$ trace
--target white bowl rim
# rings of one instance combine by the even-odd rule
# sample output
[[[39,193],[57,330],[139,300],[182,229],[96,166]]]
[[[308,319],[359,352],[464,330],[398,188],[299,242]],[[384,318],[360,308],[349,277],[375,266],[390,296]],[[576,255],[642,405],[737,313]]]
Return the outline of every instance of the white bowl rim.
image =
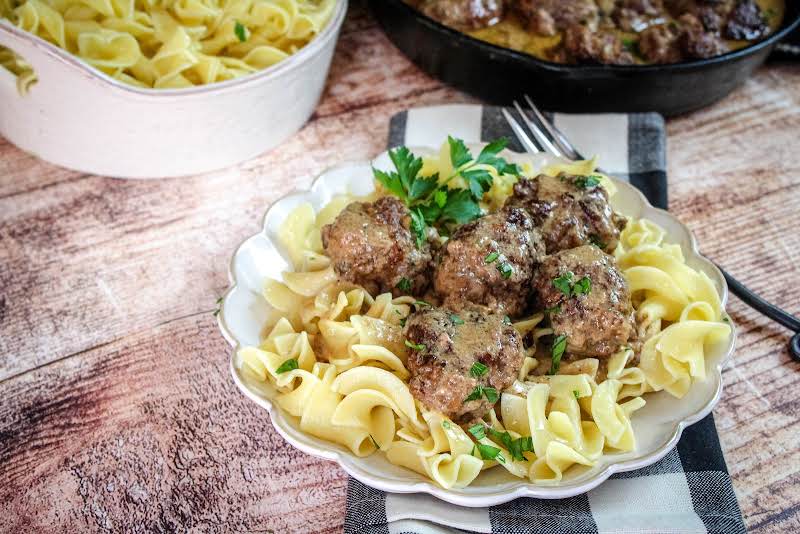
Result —
[[[713,369],[717,384],[711,399],[697,411],[678,422],[671,436],[661,447],[642,457],[611,463],[591,478],[578,483],[555,485],[536,485],[530,482],[522,483],[511,491],[486,495],[465,495],[443,488],[432,481],[397,482],[373,475],[343,459],[343,455],[352,456],[348,453],[333,449],[322,449],[296,440],[280,425],[275,424],[275,412],[280,409],[269,400],[256,394],[246,386],[239,375],[235,363],[237,353],[242,347],[227,326],[224,310],[228,296],[237,288],[235,265],[239,251],[250,239],[267,234],[266,224],[270,211],[283,200],[296,195],[310,193],[321,179],[331,173],[345,169],[371,165],[389,151],[384,151],[371,161],[346,162],[330,167],[315,177],[308,189],[294,190],[273,201],[262,218],[261,231],[241,241],[235,250],[228,267],[229,287],[222,296],[217,320],[221,333],[232,348],[229,364],[231,375],[238,388],[246,397],[269,412],[271,425],[292,446],[312,456],[334,461],[347,473],[368,486],[390,493],[426,493],[449,503],[466,507],[484,507],[498,505],[523,497],[546,499],[561,499],[583,494],[599,486],[614,474],[640,469],[654,464],[666,456],[677,444],[685,429],[706,417],[720,401],[723,386],[722,369],[734,354],[737,337],[736,327],[728,314],[723,314],[732,329],[727,351]],[[689,237],[690,251],[693,257],[703,260],[712,268],[719,284],[721,305],[724,312],[728,298],[727,282],[716,264],[700,253],[695,236],[687,226],[666,210],[653,206],[640,190],[627,182],[611,177],[617,187],[632,190],[645,210],[658,213],[676,222]],[[417,154],[438,150],[431,147],[408,147]]]
[[[330,40],[336,36],[344,21],[348,5],[348,0],[336,0],[337,7],[324,29],[306,45],[295,53],[274,65],[250,74],[221,82],[199,85],[187,88],[169,89],[141,88],[118,80],[108,75],[67,51],[33,34],[12,25],[9,20],[0,18],[0,33],[6,32],[21,40],[26,41],[42,53],[87,77],[94,82],[99,82],[113,90],[122,92],[135,97],[147,99],[165,99],[226,92],[279,76],[298,67],[307,59],[320,52]]]

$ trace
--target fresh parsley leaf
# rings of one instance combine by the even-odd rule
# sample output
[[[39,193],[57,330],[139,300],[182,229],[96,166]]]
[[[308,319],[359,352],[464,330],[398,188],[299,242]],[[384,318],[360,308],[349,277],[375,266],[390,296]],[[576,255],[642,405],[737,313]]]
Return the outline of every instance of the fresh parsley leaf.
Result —
[[[477,439],[483,439],[486,435],[486,426],[480,423],[477,423],[469,428],[468,431],[471,434]]]
[[[426,347],[424,344],[420,344],[414,343],[407,339],[405,339],[404,342],[405,345],[413,350],[422,351],[426,349]]]
[[[479,164],[493,165],[497,158],[496,157],[498,153],[505,149],[509,141],[507,137],[501,137],[490,142],[483,148],[476,161]]]
[[[483,393],[483,386],[479,385],[475,387],[475,389],[464,399],[464,403],[474,400],[479,400]]]
[[[511,264],[507,262],[503,262],[498,264],[497,268],[501,274],[504,279],[509,279],[512,275],[514,270]]]
[[[470,162],[473,158],[469,150],[461,139],[453,138],[452,136],[448,136],[448,141],[450,152],[450,157],[453,168],[456,169]]]
[[[400,325],[401,327],[405,327],[407,319],[408,318],[401,318],[400,321]]]
[[[589,294],[591,290],[591,280],[588,276],[584,276],[573,285],[572,290],[572,295]]]
[[[412,209],[409,213],[411,218],[410,229],[415,239],[417,249],[419,249],[426,240],[427,234],[427,225],[424,217],[419,209]]]
[[[447,202],[442,209],[441,219],[445,221],[451,221],[457,224],[463,224],[475,219],[481,215],[480,206],[472,197],[470,191],[463,189],[458,189],[454,190],[449,190],[448,195]]]
[[[445,206],[447,202],[448,194],[446,189],[440,189],[435,192],[434,197],[434,202],[436,206],[441,209]]]
[[[571,294],[571,283],[574,275],[570,270],[566,273],[561,275],[553,280],[553,286],[560,290],[568,298]]]
[[[288,359],[282,363],[276,370],[276,374],[282,374],[289,371],[293,370],[298,369],[299,363],[297,359]]]
[[[606,243],[601,240],[597,235],[592,234],[589,238],[591,244],[603,250],[607,247]]]
[[[501,461],[502,456],[499,448],[489,445],[478,443],[477,447],[482,459],[487,460],[496,460],[502,463],[504,462],[504,459]]]
[[[577,390],[573,390],[572,392],[575,398],[578,399],[581,397],[580,392]]]
[[[223,300],[223,297],[219,297],[216,301],[217,308],[211,314],[215,317],[217,317],[221,311],[222,304]]]
[[[545,308],[544,313],[547,314],[551,315],[551,316],[561,312],[561,306],[562,305],[558,304],[556,305],[551,307]]]
[[[577,177],[574,181],[575,186],[582,189],[589,189],[598,186],[601,182],[601,177],[594,175],[588,176],[581,176]]]
[[[566,347],[567,341],[567,336],[563,334],[556,337],[553,343],[551,354],[551,367],[547,374],[554,375],[558,372],[560,366],[560,362]]]
[[[391,172],[387,173],[383,171],[373,168],[373,176],[388,191],[401,199],[404,203],[408,204],[408,199],[406,191],[404,188],[399,176],[396,172]]]
[[[235,21],[234,32],[236,36],[240,42],[245,42],[247,39],[247,31],[244,25],[238,21]]]
[[[465,170],[460,173],[467,185],[474,199],[480,201],[483,197],[484,193],[490,189],[493,181],[491,174],[486,169],[475,169],[471,170]]]
[[[410,292],[412,288],[412,283],[408,278],[402,277],[395,287],[401,291],[406,292]]]
[[[442,213],[442,209],[434,202],[431,203],[418,205],[415,209],[417,209],[422,215],[425,221],[429,225],[434,225],[440,218]],[[442,233],[440,229],[440,234]]]
[[[474,362],[470,370],[470,374],[472,377],[479,378],[485,375],[488,371],[488,367],[480,362]]]
[[[443,420],[441,424],[442,424],[442,427],[449,430],[451,428],[451,424],[450,421],[446,420]]]
[[[635,39],[631,38],[625,38],[627,39],[622,39],[622,44],[624,49],[632,53],[636,53],[637,51],[637,42]]]
[[[502,454],[498,454],[495,460],[501,464],[505,464],[506,462],[505,458]]]
[[[427,303],[426,301],[420,300],[415,300],[413,304],[419,308],[426,307],[432,307],[431,304]]]
[[[499,253],[495,252],[490,252],[485,258],[485,263],[489,264],[494,262],[494,261],[498,259],[499,255]]]
[[[420,177],[413,180],[409,188],[408,195],[410,201],[414,201],[427,198],[429,196],[435,191],[438,185],[438,173],[437,173],[429,177]]]
[[[491,403],[496,403],[499,397],[497,390],[492,387],[484,387],[482,388],[485,398]]]
[[[423,163],[421,157],[415,157],[407,147],[402,146],[388,152],[389,156],[395,166],[401,182],[406,191],[410,191],[419,171],[421,170]]]
[[[454,314],[450,314],[449,317],[451,321],[452,321],[454,325],[463,325],[464,323],[463,319],[461,319],[458,315]]]
[[[502,322],[507,325],[511,325],[513,323],[508,315],[504,315]]]

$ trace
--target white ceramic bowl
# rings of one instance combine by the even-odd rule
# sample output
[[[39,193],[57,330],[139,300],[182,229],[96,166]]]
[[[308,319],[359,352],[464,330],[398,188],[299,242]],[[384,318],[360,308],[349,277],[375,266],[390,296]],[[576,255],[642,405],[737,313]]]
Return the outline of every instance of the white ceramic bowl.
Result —
[[[291,267],[288,258],[277,243],[277,231],[293,208],[303,202],[310,202],[317,211],[337,194],[349,192],[364,194],[374,190],[370,162],[335,167],[318,177],[310,191],[294,193],[276,202],[266,213],[262,231],[244,241],[235,252],[230,265],[231,286],[224,297],[218,319],[223,335],[233,347],[230,366],[235,383],[245,395],[270,413],[273,426],[290,444],[307,453],[338,462],[345,471],[365,484],[384,491],[400,493],[424,492],[461,506],[478,507],[500,504],[519,497],[564,498],[587,492],[602,483],[613,473],[638,469],[656,463],[677,444],[683,429],[705,417],[719,401],[722,385],[721,368],[734,349],[735,328],[727,344],[715,348],[706,354],[707,380],[693,384],[688,395],[679,400],[664,392],[647,394],[647,405],[633,415],[632,424],[637,440],[637,449],[633,452],[602,456],[595,467],[570,469],[557,485],[539,486],[513,476],[503,469],[492,469],[484,472],[467,488],[446,490],[416,473],[389,463],[381,452],[360,459],[344,447],[316,438],[301,431],[296,421],[262,395],[257,384],[249,383],[239,371],[236,353],[240,347],[259,344],[268,306],[260,295],[266,277],[281,279],[281,273]],[[611,201],[615,209],[629,217],[650,219],[665,228],[668,242],[680,244],[689,266],[707,273],[718,290],[724,307],[727,300],[727,288],[724,278],[712,262],[700,255],[690,230],[668,212],[652,207],[638,190],[626,182],[614,181],[619,189]],[[386,170],[392,166],[385,152],[371,164]],[[535,157],[506,152],[507,159],[518,162]],[[415,154],[432,154],[434,150],[413,148]],[[537,155],[542,159],[553,160],[550,156]]]
[[[347,9],[347,0],[339,0],[329,23],[317,37],[295,54],[274,66],[254,74],[220,83],[185,89],[158,90],[137,88],[115,80],[61,49],[0,19],[0,44],[13,50],[31,64],[39,80],[24,97],[18,93],[14,76],[0,67],[0,134],[17,146],[52,163],[86,173],[131,178],[174,177],[217,170],[254,157],[276,146],[295,132],[307,121],[317,104],[323,89],[339,32]]]

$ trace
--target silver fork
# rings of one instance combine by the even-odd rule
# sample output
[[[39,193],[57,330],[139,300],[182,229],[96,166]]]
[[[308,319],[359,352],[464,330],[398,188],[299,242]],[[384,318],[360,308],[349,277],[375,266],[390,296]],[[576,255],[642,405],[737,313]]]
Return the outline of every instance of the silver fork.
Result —
[[[513,104],[522,120],[525,127],[517,121],[507,109],[503,108],[502,112],[509,125],[524,148],[531,153],[543,152],[571,160],[578,160],[585,159],[570,142],[540,111],[527,94],[523,96],[528,106],[527,111],[515,100]],[[729,274],[722,267],[716,265],[725,278],[732,293],[749,306],[795,333],[789,343],[789,353],[793,360],[800,362],[800,319],[761,298]],[[526,133],[525,126],[530,133]]]

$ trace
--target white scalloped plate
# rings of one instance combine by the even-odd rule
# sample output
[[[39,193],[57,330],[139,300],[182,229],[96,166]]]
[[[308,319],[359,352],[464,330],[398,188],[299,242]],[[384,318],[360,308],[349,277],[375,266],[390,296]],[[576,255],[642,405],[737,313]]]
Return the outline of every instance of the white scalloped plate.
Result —
[[[365,484],[387,492],[404,493],[423,492],[460,506],[477,507],[501,504],[519,497],[564,498],[584,493],[598,486],[614,473],[639,469],[657,462],[676,445],[684,429],[708,415],[719,400],[722,386],[721,368],[734,350],[735,330],[727,343],[713,348],[706,355],[707,377],[704,382],[696,382],[683,399],[676,399],[665,392],[648,394],[646,406],[634,414],[632,424],[637,440],[637,450],[628,453],[604,455],[593,468],[572,468],[559,484],[537,485],[512,476],[500,468],[485,471],[468,487],[461,489],[445,489],[416,473],[389,463],[381,452],[361,459],[344,447],[314,437],[301,431],[295,418],[286,414],[265,396],[263,386],[245,380],[238,370],[236,353],[241,346],[259,345],[268,306],[260,295],[266,277],[281,279],[281,273],[291,267],[285,252],[280,249],[276,237],[279,228],[293,208],[303,202],[310,202],[317,211],[337,194],[350,193],[362,195],[373,191],[371,163],[365,162],[334,167],[317,178],[309,191],[293,193],[277,201],[266,213],[262,231],[244,241],[237,249],[231,261],[229,274],[231,286],[224,297],[218,319],[223,335],[233,347],[230,366],[234,382],[246,396],[269,412],[274,427],[289,443],[303,452],[338,462],[345,471]],[[688,228],[666,211],[652,207],[640,192],[628,183],[614,180],[619,190],[612,200],[613,208],[629,217],[650,219],[667,230],[667,241],[681,245],[689,266],[707,273],[718,289],[724,308],[728,293],[724,278],[711,261],[700,255],[695,239]],[[506,151],[505,157],[514,162],[533,161],[545,164],[554,160],[551,156],[517,154]],[[386,152],[371,162],[375,167],[385,169],[391,166]],[[427,148],[413,148],[416,154],[434,154],[434,150]]]

